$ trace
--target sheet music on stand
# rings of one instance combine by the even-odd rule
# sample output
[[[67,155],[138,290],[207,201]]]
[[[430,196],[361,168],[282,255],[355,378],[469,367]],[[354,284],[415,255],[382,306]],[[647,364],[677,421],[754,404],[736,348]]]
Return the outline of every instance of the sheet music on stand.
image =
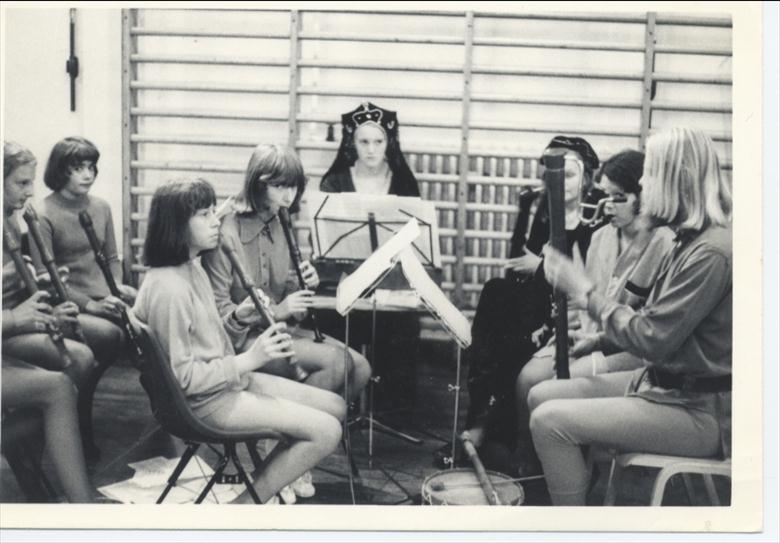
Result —
[[[445,328],[462,349],[471,345],[471,326],[465,316],[455,307],[427,273],[412,247],[413,242],[421,233],[416,220],[412,219],[389,240],[375,251],[354,273],[342,280],[338,287],[336,298],[336,310],[343,315],[347,314],[358,299],[371,291],[393,268],[400,261],[402,271],[412,289],[430,312]]]
[[[306,194],[305,206],[308,212],[312,237],[313,258],[358,262],[366,259],[373,253],[369,235],[368,217],[371,212],[375,218],[378,246],[382,246],[413,218],[417,221],[420,234],[412,243],[414,253],[426,267],[441,268],[441,259],[436,211],[434,203],[415,197],[402,197],[391,195],[366,195],[355,193],[326,193],[314,191]]]
[[[346,315],[352,308],[357,300],[372,290],[395,266],[399,253],[410,245],[420,234],[420,229],[416,220],[412,219],[392,237],[392,238],[382,245],[361,264],[358,269],[339,283],[336,295],[336,309],[342,315]]]

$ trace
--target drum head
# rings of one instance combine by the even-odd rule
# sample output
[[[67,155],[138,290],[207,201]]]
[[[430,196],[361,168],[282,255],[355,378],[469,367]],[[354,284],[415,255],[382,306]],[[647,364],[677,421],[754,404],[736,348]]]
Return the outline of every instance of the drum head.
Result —
[[[460,468],[438,472],[424,479],[422,490],[423,503],[431,505],[490,505],[484,493],[474,470],[467,468]],[[521,505],[524,500],[524,494],[521,485],[513,481],[507,476],[498,472],[486,471],[498,494],[502,504],[507,505]]]

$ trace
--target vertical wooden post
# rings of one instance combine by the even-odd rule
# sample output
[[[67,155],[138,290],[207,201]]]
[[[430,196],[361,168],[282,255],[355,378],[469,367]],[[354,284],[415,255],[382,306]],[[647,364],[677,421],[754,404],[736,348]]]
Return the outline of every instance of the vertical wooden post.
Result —
[[[122,94],[121,98],[122,118],[122,216],[123,231],[122,235],[124,280],[132,284],[136,284],[135,278],[132,272],[135,256],[131,240],[136,236],[137,230],[132,219],[132,214],[135,208],[133,195],[131,191],[136,182],[136,177],[131,168],[131,164],[136,147],[131,141],[131,135],[136,132],[136,120],[131,114],[131,109],[136,101],[135,96],[136,91],[131,89],[131,84],[136,78],[136,72],[135,67],[131,61],[131,56],[135,49],[135,39],[131,34],[130,30],[136,24],[137,16],[137,9],[123,9],[121,14],[122,18]]]
[[[299,34],[301,27],[301,16],[299,10],[291,10],[290,15],[290,56],[289,61],[290,65],[289,80],[289,105],[288,128],[288,144],[291,148],[296,149],[298,140],[297,113],[298,105],[298,91],[300,84],[300,75],[298,63],[300,58],[300,45]]]
[[[656,36],[656,13],[650,11],[647,15],[645,38],[645,48],[642,101],[640,123],[640,138],[639,147],[644,152],[645,145],[651,126],[653,92],[654,82],[653,77],[654,71]]]
[[[456,257],[455,270],[455,282],[454,303],[462,306],[465,302],[464,287],[466,206],[468,193],[469,155],[469,140],[470,106],[472,75],[474,24],[474,12],[466,12],[464,42],[463,90],[462,104],[461,139],[459,162],[459,167],[457,222],[457,232],[455,242],[455,253]]]

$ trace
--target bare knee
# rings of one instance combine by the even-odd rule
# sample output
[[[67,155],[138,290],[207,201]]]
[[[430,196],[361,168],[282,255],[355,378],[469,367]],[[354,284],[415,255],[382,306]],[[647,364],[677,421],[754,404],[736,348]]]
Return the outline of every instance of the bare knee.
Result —
[[[322,450],[324,454],[328,454],[338,446],[342,436],[342,427],[340,422],[332,416],[323,413],[323,416],[317,425],[318,432],[314,440]]]
[[[70,343],[68,346],[68,351],[71,358],[73,367],[72,372],[76,377],[79,382],[83,382],[87,375],[96,368],[97,363],[93,354],[89,347],[79,343]]]
[[[46,377],[49,383],[45,393],[45,398],[41,398],[45,405],[51,408],[60,409],[69,409],[69,406],[75,406],[77,395],[76,386],[68,375],[58,372],[50,372]]]

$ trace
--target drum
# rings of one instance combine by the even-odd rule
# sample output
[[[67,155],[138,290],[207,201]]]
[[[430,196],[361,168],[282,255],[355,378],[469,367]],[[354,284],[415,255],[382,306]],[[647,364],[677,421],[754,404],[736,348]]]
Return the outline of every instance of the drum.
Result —
[[[422,496],[423,504],[434,505],[489,505],[475,472],[468,467],[448,470],[440,471],[426,478],[423,483],[422,490]],[[487,474],[495,487],[502,504],[507,505],[521,505],[524,500],[524,493],[521,485],[502,473],[487,470]]]

